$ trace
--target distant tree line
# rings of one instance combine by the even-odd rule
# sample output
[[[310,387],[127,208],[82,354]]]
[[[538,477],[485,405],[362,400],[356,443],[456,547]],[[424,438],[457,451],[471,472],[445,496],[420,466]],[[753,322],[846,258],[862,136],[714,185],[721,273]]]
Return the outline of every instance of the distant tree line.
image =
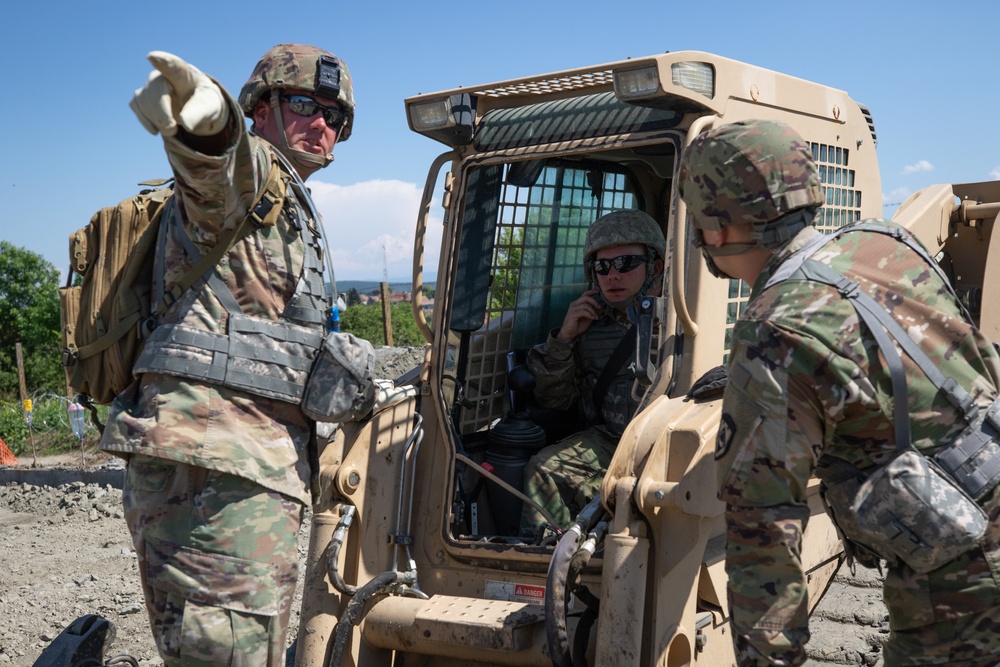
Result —
[[[61,359],[60,311],[58,290],[60,281],[59,271],[40,255],[5,241],[0,241],[0,398],[13,400],[19,397],[19,384],[16,355],[16,344],[21,342],[25,381],[29,392],[38,390],[61,394],[65,394],[66,388]]]

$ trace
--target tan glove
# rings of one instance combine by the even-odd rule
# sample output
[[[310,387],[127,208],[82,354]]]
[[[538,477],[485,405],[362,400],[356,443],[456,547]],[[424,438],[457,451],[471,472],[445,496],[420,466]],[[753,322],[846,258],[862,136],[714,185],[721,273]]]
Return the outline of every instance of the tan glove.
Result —
[[[176,135],[178,123],[191,134],[202,136],[212,136],[223,130],[228,120],[229,109],[222,91],[211,79],[195,67],[176,56],[162,51],[153,51],[146,56],[155,69],[150,75],[144,87],[136,90],[130,106],[144,127],[152,134],[162,133],[166,138]]]

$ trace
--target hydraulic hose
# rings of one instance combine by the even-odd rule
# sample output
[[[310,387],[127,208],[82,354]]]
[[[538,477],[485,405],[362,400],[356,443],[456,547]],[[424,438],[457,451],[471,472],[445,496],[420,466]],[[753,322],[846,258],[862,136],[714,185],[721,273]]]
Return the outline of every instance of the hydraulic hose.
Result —
[[[341,517],[327,549],[326,566],[331,583],[337,591],[353,597],[357,592],[358,588],[345,582],[340,574],[338,565],[340,550],[346,538],[347,532],[352,522],[356,509],[354,505],[344,505],[341,509]]]
[[[568,598],[568,586],[570,567],[581,539],[585,535],[595,519],[603,510],[599,494],[581,511],[572,527],[566,531],[557,544],[550,563],[547,575],[545,600],[546,634],[549,652],[554,667],[573,667],[566,617]]]
[[[376,576],[370,581],[357,589],[356,593],[347,605],[336,626],[334,633],[334,642],[331,647],[329,659],[325,664],[335,667],[341,667],[344,652],[353,628],[360,620],[360,612],[371,597],[390,588],[402,579],[407,579],[403,573],[392,571],[387,571]]]
[[[545,600],[546,636],[553,667],[573,667],[569,646],[566,616],[567,596],[567,589],[565,585],[571,559],[583,534],[578,525],[573,525],[557,543],[547,574]]]

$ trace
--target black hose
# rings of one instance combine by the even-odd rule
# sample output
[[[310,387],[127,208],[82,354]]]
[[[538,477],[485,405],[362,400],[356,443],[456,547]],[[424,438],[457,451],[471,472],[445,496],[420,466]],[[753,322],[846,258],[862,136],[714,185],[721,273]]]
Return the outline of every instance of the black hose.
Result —
[[[566,583],[571,560],[582,536],[579,526],[575,525],[565,533],[556,546],[547,574],[545,600],[546,635],[550,656],[554,667],[573,667],[570,652],[566,617],[567,605],[567,590]]]
[[[357,589],[355,596],[350,600],[338,621],[334,633],[335,642],[331,645],[331,650],[329,658],[325,664],[331,667],[341,667],[344,652],[353,628],[360,620],[360,614],[364,606],[371,597],[396,583],[401,576],[400,572],[388,571],[375,576],[372,580]]]
[[[587,667],[586,653],[589,645],[591,630],[598,617],[599,608],[589,606],[584,611],[581,617],[574,635],[573,650],[573,667]]]
[[[568,632],[566,615],[568,600],[568,588],[570,567],[581,539],[603,511],[599,494],[579,513],[574,524],[560,539],[553,554],[547,574],[545,602],[546,622],[546,635],[549,652],[554,667],[573,667]]]
[[[340,549],[346,539],[347,532],[352,522],[355,511],[354,505],[345,505],[341,511],[341,516],[327,549],[326,566],[327,572],[331,582],[335,589],[346,595],[352,596],[356,594],[358,590],[355,586],[346,583],[340,574],[338,566]]]
[[[587,540],[580,549],[578,549],[571,559],[567,576],[567,585],[574,593],[582,571],[589,563],[592,557],[597,544],[602,542],[607,532],[609,522],[605,520],[598,523],[594,528],[592,532],[588,534]],[[590,548],[587,548],[589,543]]]

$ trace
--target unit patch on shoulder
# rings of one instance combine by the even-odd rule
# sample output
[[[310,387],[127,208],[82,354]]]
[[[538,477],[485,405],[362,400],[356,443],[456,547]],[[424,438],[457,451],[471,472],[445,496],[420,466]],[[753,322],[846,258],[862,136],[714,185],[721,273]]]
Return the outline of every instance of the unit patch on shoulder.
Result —
[[[733,418],[727,413],[723,413],[717,435],[714,458],[718,460],[725,456],[729,449],[735,436],[736,428]]]

